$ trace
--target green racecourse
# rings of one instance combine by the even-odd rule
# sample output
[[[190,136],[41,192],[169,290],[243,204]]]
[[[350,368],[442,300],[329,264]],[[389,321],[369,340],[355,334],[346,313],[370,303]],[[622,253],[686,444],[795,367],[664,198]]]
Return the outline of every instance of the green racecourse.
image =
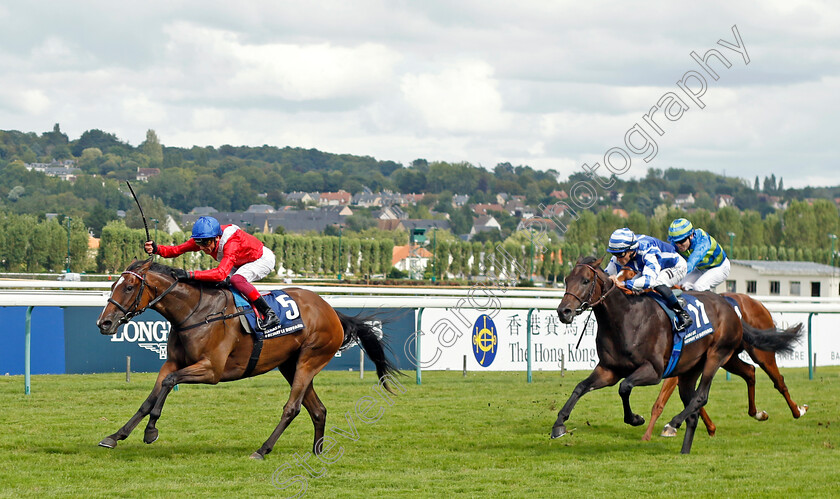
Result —
[[[757,422],[746,415],[746,388],[741,379],[717,375],[707,408],[718,429],[715,438],[709,438],[700,422],[691,455],[679,455],[683,429],[677,439],[640,440],[645,428],[624,425],[617,387],[606,388],[583,396],[567,424],[572,433],[554,441],[547,438],[558,411],[574,387],[589,372],[536,373],[528,385],[525,373],[473,372],[465,378],[458,372],[423,372],[423,385],[415,385],[413,372],[401,379],[405,389],[375,422],[364,423],[355,412],[355,403],[373,394],[370,374],[361,381],[356,372],[321,372],[315,386],[328,409],[327,433],[337,440],[326,466],[310,456],[306,462],[323,475],[307,478],[306,498],[373,497],[640,497],[644,496],[757,497],[840,497],[840,367],[820,367],[811,382],[805,369],[782,370],[795,401],[811,405],[808,414],[794,421],[784,401],[761,371],[757,377],[757,407],[771,413],[768,422]],[[310,451],[314,431],[304,409],[263,462],[248,459],[273,429],[288,395],[288,386],[277,370],[256,378],[213,386],[184,385],[170,395],[159,422],[160,440],[149,446],[142,442],[144,423],[114,450],[97,447],[99,440],[115,431],[140,407],[156,375],[135,373],[127,384],[123,374],[32,376],[32,395],[25,396],[22,376],[0,377],[0,497],[290,497],[303,479],[282,492],[273,485],[306,473],[294,460]],[[632,398],[635,410],[647,418],[659,386],[635,388]],[[674,396],[657,425],[657,431],[682,406]],[[355,440],[345,416],[348,412],[355,426]],[[330,427],[344,429],[344,437]]]

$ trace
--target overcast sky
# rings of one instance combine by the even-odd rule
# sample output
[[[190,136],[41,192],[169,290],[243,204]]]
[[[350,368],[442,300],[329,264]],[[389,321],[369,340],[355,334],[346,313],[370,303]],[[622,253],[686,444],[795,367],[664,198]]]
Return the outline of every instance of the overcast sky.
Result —
[[[840,185],[837,144],[840,140],[840,3],[825,1],[602,2],[458,0],[353,0],[308,2],[177,0],[134,2],[79,0],[0,2],[0,128],[42,133],[57,123],[73,139],[96,127],[138,146],[149,128],[155,130],[163,144],[171,146],[269,145],[314,148],[327,152],[366,155],[407,164],[417,158],[455,162],[464,161],[491,169],[500,162],[557,170],[563,178],[603,159],[608,149],[625,146],[625,133],[637,123],[657,141],[658,153],[648,162],[634,152],[624,178],[644,176],[648,167],[702,169],[750,180],[774,173],[787,187]],[[657,136],[642,117],[671,91],[689,107],[672,122],[660,111],[652,117],[663,133]],[[701,108],[676,85],[688,71],[696,71],[708,81]],[[720,78],[715,82],[689,55],[693,50],[701,56],[714,47],[732,65],[727,69],[714,57],[709,62]],[[717,41],[738,45],[732,26],[736,26],[748,59]],[[699,80],[688,79],[688,89],[699,90]]]

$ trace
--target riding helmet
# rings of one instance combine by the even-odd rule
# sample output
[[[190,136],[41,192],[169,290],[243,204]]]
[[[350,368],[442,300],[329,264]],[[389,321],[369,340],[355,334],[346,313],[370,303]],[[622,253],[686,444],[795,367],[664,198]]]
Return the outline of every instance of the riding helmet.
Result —
[[[193,226],[191,238],[196,239],[207,239],[222,235],[220,223],[215,218],[207,216],[202,216],[195,222]]]
[[[668,232],[668,241],[673,244],[674,243],[685,239],[690,236],[693,230],[693,227],[690,221],[684,218],[675,219],[670,225]]]
[[[611,253],[622,253],[629,250],[635,250],[638,246],[638,241],[637,241],[634,233],[628,228],[622,228],[614,231],[610,237],[607,251]]]

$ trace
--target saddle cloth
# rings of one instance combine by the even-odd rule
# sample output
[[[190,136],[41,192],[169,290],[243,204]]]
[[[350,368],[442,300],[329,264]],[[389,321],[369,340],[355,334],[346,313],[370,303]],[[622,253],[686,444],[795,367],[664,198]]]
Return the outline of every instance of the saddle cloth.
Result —
[[[663,378],[671,377],[672,374],[679,361],[683,346],[694,342],[714,332],[709,318],[702,302],[692,295],[682,294],[678,298],[682,306],[690,315],[694,323],[682,333],[675,330],[676,324],[676,317],[673,311],[670,310],[662,297],[658,293],[652,292],[648,294],[664,309],[671,322],[672,329],[674,336],[674,345],[670,359],[663,374]],[[676,296],[678,290],[674,290]]]
[[[258,339],[262,340],[295,333],[305,327],[300,314],[299,308],[294,300],[282,290],[275,290],[262,296],[275,312],[280,320],[280,325],[266,331],[259,329],[256,319],[256,312],[243,314],[240,318],[246,330],[251,333],[255,334]],[[237,291],[231,288],[236,306],[244,310],[252,308],[250,303]]]

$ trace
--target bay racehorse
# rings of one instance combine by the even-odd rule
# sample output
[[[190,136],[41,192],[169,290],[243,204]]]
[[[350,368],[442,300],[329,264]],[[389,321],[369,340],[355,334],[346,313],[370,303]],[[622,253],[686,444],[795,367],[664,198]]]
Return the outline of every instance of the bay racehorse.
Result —
[[[797,324],[778,333],[779,347],[775,352],[761,349],[744,341],[741,347],[750,357],[768,376],[785,399],[794,418],[799,418],[809,409],[807,404],[800,406],[793,401],[776,363],[776,352],[790,352],[794,341],[798,340],[802,333],[802,324]],[[775,330],[776,326],[770,313],[765,306],[748,295],[740,293],[722,293],[722,295],[734,299],[740,309],[742,321],[757,329],[764,330]],[[748,415],[760,421],[766,420],[769,416],[765,410],[758,411],[755,402],[755,368],[742,361],[736,354],[722,368],[743,378],[747,384],[748,398]],[[651,419],[642,440],[650,440],[655,423],[663,411],[664,407],[677,385],[677,378],[668,378],[664,381],[659,395],[651,410]],[[700,416],[710,436],[715,435],[716,427],[704,409],[700,408]],[[669,437],[676,435],[676,429],[666,426],[661,436]]]
[[[637,426],[644,424],[644,418],[632,412],[630,401],[631,390],[636,386],[657,384],[661,380],[673,346],[673,337],[670,318],[652,298],[623,294],[600,267],[601,259],[586,257],[579,260],[566,279],[566,291],[557,309],[560,320],[566,324],[571,323],[575,316],[592,307],[598,324],[596,346],[599,362],[591,374],[577,385],[559,413],[551,433],[552,439],[566,434],[565,423],[579,398],[590,391],[613,385],[623,378],[618,390],[623,404],[625,423]],[[769,334],[742,323],[732,307],[721,296],[708,292],[692,292],[704,312],[703,319],[711,324],[714,332],[683,347],[679,362],[672,373],[677,376],[680,395],[685,408],[668,423],[676,429],[687,420],[686,430],[681,452],[689,454],[696,428],[699,409],[706,404],[713,378],[717,370],[733,356],[745,338],[748,343],[765,348],[766,338]]]
[[[115,433],[104,438],[98,445],[113,448],[129,435],[145,416],[149,416],[143,442],[152,443],[159,437],[156,425],[167,396],[175,385],[185,383],[213,384],[259,375],[278,368],[292,387],[277,426],[260,448],[250,456],[255,459],[261,459],[272,450],[279,437],[304,406],[308,411],[315,430],[313,453],[319,454],[325,429],[326,409],[314,390],[313,379],[341,347],[356,339],[374,363],[381,383],[390,390],[387,379],[398,371],[385,354],[385,342],[377,336],[373,326],[361,318],[344,316],[336,311],[316,293],[298,288],[284,288],[285,292],[293,299],[305,326],[298,332],[264,340],[256,360],[251,361],[257,340],[242,327],[232,293],[227,289],[191,281],[180,281],[172,276],[172,268],[148,260],[132,262],[113,286],[107,303],[96,322],[102,334],[113,335],[120,325],[151,307],[172,324],[168,340],[168,358],[161,368],[153,389],[134,416]]]

